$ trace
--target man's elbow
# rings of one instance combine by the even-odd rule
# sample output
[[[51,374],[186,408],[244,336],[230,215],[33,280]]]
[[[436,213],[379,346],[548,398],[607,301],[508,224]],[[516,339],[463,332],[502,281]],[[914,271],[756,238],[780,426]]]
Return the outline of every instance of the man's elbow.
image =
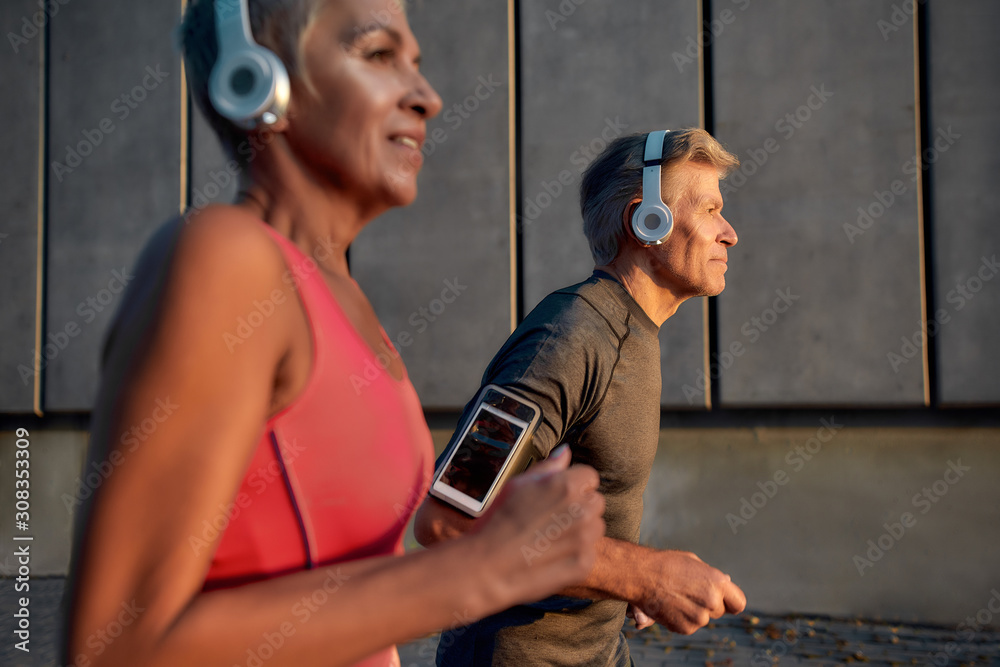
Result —
[[[439,534],[434,528],[434,523],[429,515],[432,513],[428,510],[428,505],[431,501],[427,498],[417,510],[414,519],[413,529],[415,538],[418,543],[425,547],[429,547],[442,540]]]
[[[414,519],[414,536],[418,543],[425,547],[429,547],[440,542],[445,541],[459,537],[471,528],[474,520],[444,505],[432,497],[427,497],[418,509]]]

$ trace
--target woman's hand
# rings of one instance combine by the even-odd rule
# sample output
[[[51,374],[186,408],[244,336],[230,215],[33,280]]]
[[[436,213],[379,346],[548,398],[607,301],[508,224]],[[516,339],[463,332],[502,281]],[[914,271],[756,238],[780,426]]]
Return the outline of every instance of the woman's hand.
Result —
[[[580,465],[570,466],[569,448],[563,447],[546,460],[532,467],[530,471],[512,479],[489,511],[470,532],[470,538],[478,541],[483,554],[494,563],[487,571],[495,573],[487,582],[484,602],[489,609],[485,613],[491,613],[512,605],[539,599],[585,579],[595,563],[597,542],[603,537],[605,525],[602,516],[605,505],[604,497],[598,492],[599,476],[591,467]]]

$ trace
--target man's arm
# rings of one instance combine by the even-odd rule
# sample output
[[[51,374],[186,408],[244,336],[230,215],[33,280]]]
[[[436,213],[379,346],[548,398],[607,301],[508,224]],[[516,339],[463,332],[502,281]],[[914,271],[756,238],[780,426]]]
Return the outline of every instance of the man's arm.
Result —
[[[594,599],[618,599],[627,601],[670,630],[683,634],[690,634],[725,613],[740,613],[746,606],[745,596],[727,575],[705,563],[692,553],[672,550],[658,550],[603,536],[598,543],[597,558],[589,576],[580,585],[561,591],[563,595]],[[414,527],[416,539],[425,546],[452,539],[475,529],[478,521],[428,495],[417,512]]]

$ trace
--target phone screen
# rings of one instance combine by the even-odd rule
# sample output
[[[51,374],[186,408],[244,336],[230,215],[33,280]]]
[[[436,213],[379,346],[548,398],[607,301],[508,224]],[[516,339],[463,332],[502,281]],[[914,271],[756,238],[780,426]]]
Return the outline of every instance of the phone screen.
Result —
[[[484,500],[498,476],[524,428],[495,413],[487,406],[481,406],[473,421],[472,425],[455,451],[439,481],[463,493],[479,502]]]

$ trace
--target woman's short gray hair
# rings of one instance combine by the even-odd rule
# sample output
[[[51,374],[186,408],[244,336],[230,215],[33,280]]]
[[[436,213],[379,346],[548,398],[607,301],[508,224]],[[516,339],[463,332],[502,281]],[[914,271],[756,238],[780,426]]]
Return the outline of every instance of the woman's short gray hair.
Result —
[[[580,197],[584,233],[588,240],[593,257],[598,266],[610,264],[616,258],[625,239],[623,216],[630,202],[642,195],[642,177],[644,151],[647,133],[639,133],[616,138],[585,170],[581,184]],[[667,207],[675,205],[682,188],[671,177],[675,167],[690,161],[712,165],[718,169],[720,178],[727,176],[739,163],[738,158],[729,152],[707,132],[698,127],[667,132],[665,138],[661,166],[662,198]]]
[[[179,27],[179,44],[183,53],[188,84],[195,102],[218,136],[226,152],[242,166],[246,166],[248,156],[252,151],[240,150],[241,145],[248,145],[248,134],[217,113],[211,103],[208,91],[209,78],[218,54],[215,14],[215,3],[223,3],[230,11],[240,11],[240,0],[191,0]],[[255,41],[273,51],[283,62],[290,76],[302,78],[302,36],[327,0],[247,0],[252,31]]]

